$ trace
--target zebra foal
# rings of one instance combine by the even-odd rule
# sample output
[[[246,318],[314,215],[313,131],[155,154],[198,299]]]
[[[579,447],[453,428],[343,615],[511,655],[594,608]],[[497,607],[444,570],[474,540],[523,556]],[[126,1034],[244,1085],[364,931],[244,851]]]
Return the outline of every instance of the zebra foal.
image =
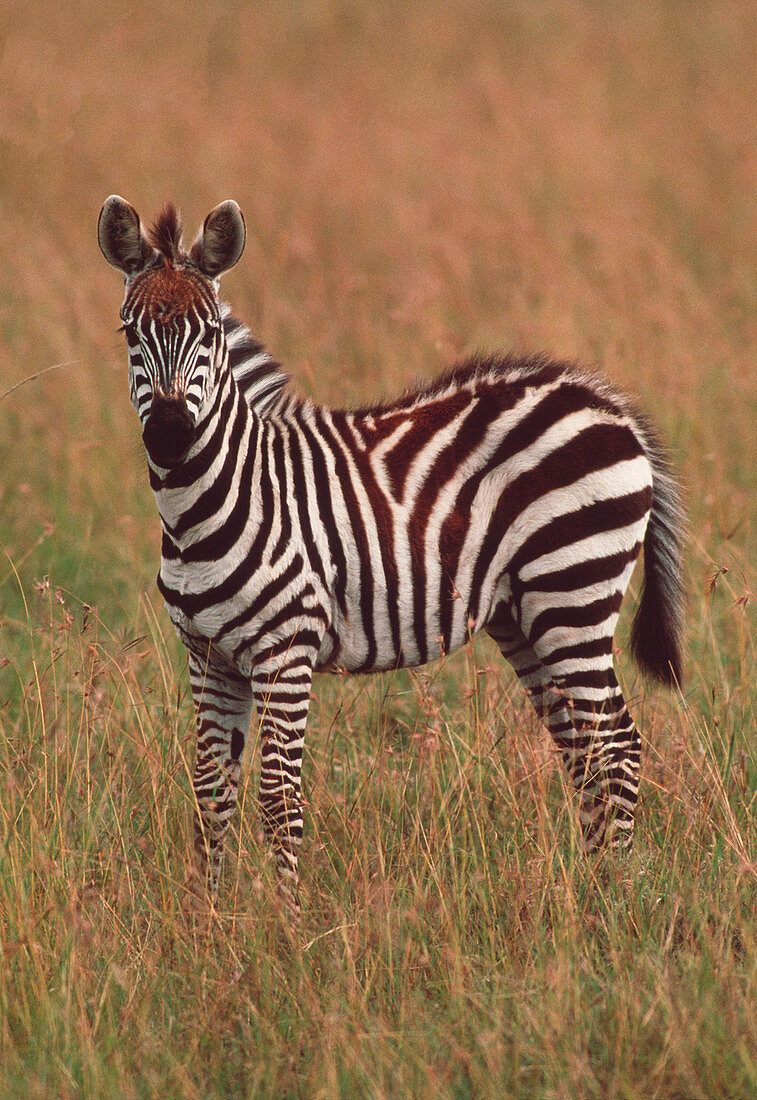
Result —
[[[424,664],[464,645],[477,630],[486,630],[509,661],[558,748],[576,789],[586,849],[631,844],[638,787],[641,742],[613,671],[612,642],[622,598],[643,544],[646,580],[632,630],[632,649],[643,670],[669,685],[679,679],[683,612],[681,556],[682,509],[676,485],[649,425],[607,384],[573,366],[543,358],[477,357],[395,402],[352,412],[322,407],[293,395],[279,366],[218,299],[218,279],[241,258],[247,233],[240,209],[230,200],[212,210],[192,247],[185,251],[178,211],[169,203],[146,232],[131,205],[111,195],[99,215],[98,240],[106,259],[126,276],[121,316],[128,349],[130,398],[138,414],[163,532],[159,586],[178,634],[187,648],[198,735],[194,788],[197,803],[196,844],[200,873],[213,898],[217,890],[224,837],[235,806],[240,762],[255,705],[262,735],[260,802],[264,826],[275,853],[283,898],[297,912],[298,852],[302,835],[301,761],[313,671],[363,672]]]

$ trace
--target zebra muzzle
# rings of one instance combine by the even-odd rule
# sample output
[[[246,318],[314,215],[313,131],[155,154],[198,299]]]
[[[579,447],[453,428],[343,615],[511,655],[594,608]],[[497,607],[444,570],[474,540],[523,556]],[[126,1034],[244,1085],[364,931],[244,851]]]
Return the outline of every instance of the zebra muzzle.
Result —
[[[169,467],[176,465],[185,457],[195,439],[195,427],[184,396],[157,394],[153,397],[149,415],[143,429],[143,440],[150,459],[158,466]]]

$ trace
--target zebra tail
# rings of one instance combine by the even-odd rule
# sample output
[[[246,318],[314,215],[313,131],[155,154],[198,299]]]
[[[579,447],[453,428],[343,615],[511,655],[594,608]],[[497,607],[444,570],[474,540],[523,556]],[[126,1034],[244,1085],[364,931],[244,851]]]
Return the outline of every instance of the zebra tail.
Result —
[[[668,686],[680,685],[682,678],[682,657],[685,605],[682,544],[685,533],[685,513],[680,490],[659,444],[646,423],[640,423],[643,445],[653,470],[653,503],[644,541],[644,580],[640,601],[631,627],[631,650],[641,670]]]

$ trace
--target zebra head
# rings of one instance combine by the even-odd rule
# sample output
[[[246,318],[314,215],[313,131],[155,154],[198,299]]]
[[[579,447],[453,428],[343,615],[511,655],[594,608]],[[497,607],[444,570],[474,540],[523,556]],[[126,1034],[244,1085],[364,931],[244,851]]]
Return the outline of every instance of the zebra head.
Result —
[[[246,240],[245,223],[238,205],[229,199],[212,210],[188,253],[183,249],[181,220],[175,206],[169,203],[145,233],[135,208],[115,194],[106,200],[98,222],[98,241],[105,258],[125,275],[125,298],[120,312],[128,346],[130,397],[143,425],[143,437],[149,458],[156,465],[168,469],[184,459],[195,440],[199,421],[214,391],[224,357],[225,343],[218,294],[218,278],[240,260]]]

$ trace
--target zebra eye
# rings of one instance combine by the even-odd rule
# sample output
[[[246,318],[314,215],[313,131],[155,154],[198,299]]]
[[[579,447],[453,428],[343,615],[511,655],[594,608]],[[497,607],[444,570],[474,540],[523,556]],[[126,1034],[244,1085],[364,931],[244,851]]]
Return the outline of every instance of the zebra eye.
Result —
[[[218,331],[218,326],[206,326],[200,341],[203,347],[209,348],[213,345]]]

